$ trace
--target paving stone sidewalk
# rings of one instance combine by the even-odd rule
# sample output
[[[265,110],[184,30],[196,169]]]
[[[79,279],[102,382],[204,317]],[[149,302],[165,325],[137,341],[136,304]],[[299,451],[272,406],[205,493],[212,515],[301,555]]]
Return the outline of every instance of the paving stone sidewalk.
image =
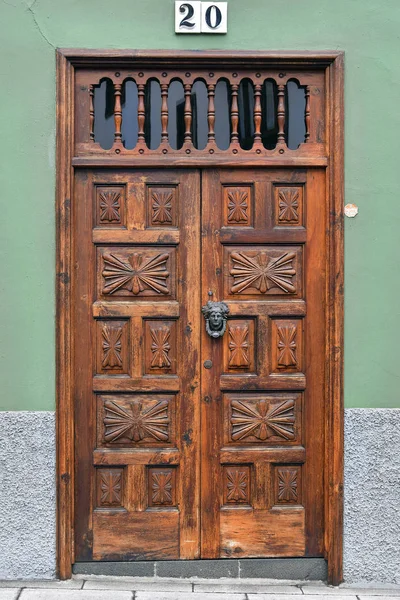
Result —
[[[400,586],[384,586],[376,588],[367,585],[363,587],[340,586],[335,588],[328,586],[321,582],[281,582],[258,579],[235,580],[229,579],[208,580],[196,579],[182,579],[142,578],[86,576],[66,581],[0,581],[0,600],[300,600],[299,596],[308,596],[303,600],[333,600],[333,596],[338,600],[393,600],[400,597]]]

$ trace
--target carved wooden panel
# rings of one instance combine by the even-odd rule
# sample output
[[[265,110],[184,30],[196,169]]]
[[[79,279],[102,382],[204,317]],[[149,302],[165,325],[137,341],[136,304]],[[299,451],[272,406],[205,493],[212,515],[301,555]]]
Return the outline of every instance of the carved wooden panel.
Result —
[[[110,508],[123,507],[124,501],[124,468],[97,468],[96,473],[97,508]]]
[[[91,168],[76,171],[74,191],[74,262],[77,266],[73,274],[74,350],[73,354],[74,406],[77,455],[75,545],[77,560],[130,560],[199,559],[199,518],[200,472],[197,464],[200,427],[200,362],[199,349],[201,306],[199,283],[201,224],[200,171],[179,169]],[[96,189],[124,188],[125,193],[120,225],[99,224]],[[122,505],[118,506],[119,472],[123,474]],[[96,470],[103,469],[101,479]]]
[[[177,208],[178,199],[177,198],[178,190],[177,186],[152,186],[148,185],[146,189],[147,193],[147,226],[150,227],[164,227],[162,228],[175,227],[178,225],[177,219],[178,215]]]
[[[242,504],[251,505],[251,470],[249,465],[225,465],[223,468],[223,504],[228,505]]]
[[[275,219],[276,225],[293,226],[303,225],[303,186],[285,185],[274,185],[275,201]]]
[[[225,435],[227,443],[232,443],[244,445],[249,444],[279,444],[284,445],[288,444],[299,443],[301,438],[301,399],[299,393],[280,393],[246,394],[225,394],[225,408],[227,417],[225,421]]]
[[[78,154],[95,155],[109,155],[121,159],[128,157],[153,160],[175,159],[176,163],[190,164],[189,159],[208,156],[211,149],[214,158],[227,156],[263,165],[262,158],[274,158],[277,164],[289,157],[311,157],[325,155],[326,124],[324,71],[315,72],[298,66],[271,68],[271,65],[252,60],[246,67],[240,58],[240,64],[227,66],[224,58],[224,64],[217,65],[207,58],[201,66],[181,61],[179,56],[176,62],[157,66],[129,65],[118,65],[118,75],[114,75],[116,66],[101,69],[93,68],[89,73],[81,68],[76,79],[76,118],[81,127],[76,127],[75,142]],[[178,115],[171,113],[167,98],[178,80],[180,84],[182,99]],[[161,143],[153,147],[144,129],[155,120],[159,122]],[[305,109],[299,112],[289,110],[294,81]],[[155,79],[160,87],[160,101],[155,103],[147,101],[147,91]],[[203,82],[205,97],[197,97],[198,103],[192,102],[199,79]],[[200,148],[195,132],[199,125],[207,139],[207,145]],[[99,134],[106,122],[109,128],[111,116],[113,123],[105,140]],[[101,106],[106,97],[111,101],[106,120]],[[218,86],[223,82],[226,89],[225,103],[218,93]],[[243,121],[253,126],[243,140]],[[123,140],[124,132],[135,139],[132,145]],[[267,93],[266,86],[274,84],[273,98]],[[133,94],[128,94],[128,86],[134,83],[135,87]],[[245,101],[242,91],[244,84],[249,94]],[[291,133],[297,133],[294,146]],[[126,101],[122,107],[122,97]]]
[[[272,358],[272,371],[280,373],[287,372],[297,372],[302,371],[303,356],[302,329],[302,321],[299,319],[273,319],[271,322],[271,334],[272,340],[271,344]]]
[[[254,246],[244,247],[225,247],[225,269],[226,293],[230,296],[236,297],[241,296],[257,296],[276,295],[285,296],[301,294],[302,284],[302,249],[298,246]]]
[[[324,181],[318,170],[256,168],[191,171],[162,169],[79,169],[75,180],[77,214],[74,219],[78,234],[73,253],[77,264],[73,288],[77,338],[72,367],[77,376],[74,400],[77,428],[77,509],[76,542],[79,560],[147,558],[214,558],[229,556],[301,555],[309,542],[312,555],[320,555],[322,500],[324,413],[324,352],[318,353],[326,339],[324,262],[325,238],[319,238],[317,223],[326,223],[323,214],[306,223],[312,212],[308,205],[297,213],[303,219],[295,228],[277,222],[275,187],[304,190],[307,182],[307,200],[323,197]],[[77,201],[102,184],[104,172],[115,187],[126,185],[125,223],[113,228],[97,225],[94,200],[81,207]],[[201,307],[210,298],[228,303],[229,311],[226,332],[222,339],[212,339],[207,333]],[[118,468],[124,475],[121,505],[127,518],[112,522],[111,508],[118,507]],[[307,478],[301,500],[301,463]],[[102,469],[106,470],[98,488],[91,490]],[[89,544],[92,522],[94,545]],[[305,364],[312,364],[305,378]]]
[[[170,374],[175,374],[177,361],[176,352],[176,321],[168,320],[145,320],[144,348],[145,370],[145,375]]]
[[[255,372],[256,339],[255,335],[255,319],[229,319],[227,325],[227,329],[223,339],[224,345],[224,372]]]
[[[145,446],[149,447],[163,445],[170,446],[174,441],[174,396],[157,394],[141,395],[132,394],[115,396],[105,395],[99,397],[97,425],[98,431],[98,442],[100,446]]]
[[[228,227],[245,226],[251,226],[253,223],[253,187],[248,185],[236,185],[234,186],[223,186],[223,225]]]
[[[126,193],[125,186],[105,185],[97,185],[95,188],[95,205],[96,225],[103,227],[111,227],[125,225],[125,211]]]
[[[176,469],[168,467],[148,467],[148,507],[171,507],[176,505]]]
[[[163,299],[173,297],[175,293],[175,249],[163,246],[156,248],[149,246],[124,248],[104,247],[98,249],[98,268],[99,294],[109,298],[127,297],[134,298],[149,297]]]
[[[276,465],[274,468],[274,501],[276,505],[295,504],[302,504],[301,474],[301,466],[297,465]]]
[[[129,322],[125,320],[97,320],[97,374],[114,375],[129,374]]]

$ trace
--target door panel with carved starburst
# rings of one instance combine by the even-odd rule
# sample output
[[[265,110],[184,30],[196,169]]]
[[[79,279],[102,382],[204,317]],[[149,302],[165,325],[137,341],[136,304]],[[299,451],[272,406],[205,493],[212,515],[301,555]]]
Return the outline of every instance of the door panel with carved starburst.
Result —
[[[76,340],[74,355],[76,436],[76,561],[239,557],[321,556],[323,544],[323,437],[325,306],[325,252],[324,173],[318,169],[251,169],[225,170],[78,170],[73,209],[75,238],[74,321]],[[209,300],[224,301],[229,308],[225,333],[221,339],[208,336],[200,307]]]
[[[74,309],[77,337],[74,356],[76,435],[76,509],[75,540],[76,560],[118,560],[195,558],[199,556],[199,397],[200,291],[198,286],[200,267],[200,172],[192,170],[93,170],[77,173],[73,208],[75,235],[74,257],[76,266]]]
[[[226,332],[222,339],[213,339],[202,329],[202,360],[211,360],[211,367],[202,370],[202,557],[261,557],[321,555],[323,544],[322,534],[323,498],[322,490],[323,452],[324,348],[325,239],[324,176],[323,171],[298,169],[238,169],[234,171],[210,170],[202,174],[202,305],[207,300],[224,301],[229,308]]]

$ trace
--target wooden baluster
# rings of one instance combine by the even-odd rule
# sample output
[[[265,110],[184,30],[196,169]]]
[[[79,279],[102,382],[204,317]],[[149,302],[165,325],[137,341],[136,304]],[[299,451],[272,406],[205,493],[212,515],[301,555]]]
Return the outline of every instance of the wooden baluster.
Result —
[[[138,144],[145,144],[145,135],[144,131],[145,119],[145,100],[144,102],[145,94],[145,84],[137,84],[138,92]]]
[[[277,110],[278,130],[277,141],[278,145],[285,144],[285,131],[284,133],[285,125],[285,85],[278,85],[278,105]]]
[[[231,89],[231,143],[239,143],[238,128],[239,119],[238,98],[238,94],[239,84],[232,84]]]
[[[191,128],[192,118],[191,95],[191,84],[185,84],[184,87],[185,104],[184,105],[184,121],[185,125],[184,142],[189,144],[192,140]]]
[[[208,84],[207,89],[208,87],[208,142],[215,142],[215,132],[214,128],[215,122],[215,84]]]
[[[122,84],[114,84],[114,100],[115,98],[114,107],[114,116],[115,130],[114,141],[121,144],[122,138],[121,128],[122,122],[122,113],[121,100],[121,96]]]
[[[90,139],[93,143],[95,141],[94,126],[94,119],[95,115],[94,110],[94,86],[90,84],[89,89],[89,95],[90,99],[89,108],[90,119],[89,120]]]
[[[254,125],[255,129],[254,138],[254,144],[261,144],[261,133],[262,111],[261,103],[262,85],[257,83],[254,88],[254,95],[255,99],[254,108]]]
[[[168,84],[161,84],[161,96],[162,100],[161,107],[161,123],[162,127],[161,136],[161,141],[168,144]]]
[[[310,141],[310,128],[311,122],[310,101],[310,86],[306,86],[305,91],[305,97],[306,101],[305,110],[305,141],[306,143]]]

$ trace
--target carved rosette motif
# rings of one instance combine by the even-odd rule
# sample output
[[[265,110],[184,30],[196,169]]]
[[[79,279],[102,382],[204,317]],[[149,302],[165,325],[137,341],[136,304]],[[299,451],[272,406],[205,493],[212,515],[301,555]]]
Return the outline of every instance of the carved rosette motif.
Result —
[[[123,480],[123,469],[98,469],[98,488],[99,492],[98,499],[98,503],[100,507],[111,507],[122,506]]]
[[[250,364],[249,347],[250,349],[249,336],[249,327],[246,323],[242,325],[229,325],[229,341],[228,345],[229,349],[229,357],[228,364],[230,368],[249,368]]]
[[[284,400],[278,403],[272,403],[266,399],[261,399],[256,402],[249,400],[233,400],[231,404],[231,437],[233,441],[241,441],[253,437],[260,441],[267,441],[270,437],[277,436],[287,440],[293,440],[295,437],[295,416],[294,412],[295,402],[293,399]]]
[[[152,207],[151,224],[154,225],[171,225],[173,220],[172,215],[172,210],[173,194],[171,190],[154,190],[151,194],[151,209]]]
[[[226,487],[225,496],[225,503],[230,504],[250,504],[250,468],[246,466],[235,467],[237,466],[230,466],[225,468],[225,483]]]
[[[158,442],[169,442],[169,426],[170,422],[169,411],[169,402],[165,400],[145,402],[141,400],[130,400],[128,405],[120,403],[116,400],[107,400],[104,405],[105,414],[104,421],[104,441],[110,443],[117,443],[121,440],[127,439],[136,443],[146,439],[152,439]]]
[[[281,223],[299,224],[299,214],[300,192],[299,188],[293,187],[289,187],[287,188],[280,188],[278,192],[278,206],[279,210],[278,217],[278,222]]]
[[[295,293],[296,289],[292,282],[292,278],[297,274],[292,263],[296,256],[295,253],[288,252],[277,258],[269,257],[267,253],[263,251],[253,256],[243,252],[232,252],[231,257],[233,268],[229,271],[234,281],[231,290],[231,294],[239,294],[243,293],[248,289],[256,289],[260,294],[264,294],[272,288],[278,288],[285,293]]]
[[[232,224],[249,224],[248,205],[249,194],[247,190],[243,190],[239,188],[234,189],[230,189],[228,192],[228,215],[227,219],[228,223]]]
[[[281,467],[277,468],[277,502],[282,504],[293,503],[299,503],[299,485],[298,481],[299,471],[299,467],[291,467]]]
[[[103,290],[104,294],[113,294],[122,289],[129,291],[136,296],[146,291],[150,290],[156,293],[165,295],[169,294],[169,290],[165,280],[170,276],[166,266],[170,254],[164,253],[158,254],[154,256],[146,256],[144,253],[138,252],[127,258],[121,258],[114,254],[104,254],[103,258],[104,264],[104,269],[102,273],[105,283]]]
[[[297,335],[297,327],[292,324],[288,325],[277,326],[278,341],[277,344],[277,367],[283,369],[291,367],[297,367],[297,354],[296,356],[297,345],[296,341]]]
[[[102,367],[104,370],[121,369],[123,365],[121,352],[122,350],[122,328],[118,326],[105,325],[102,329]]]
[[[152,355],[151,368],[160,369],[171,369],[171,361],[169,355],[171,348],[169,341],[171,333],[170,327],[166,326],[150,328],[150,332],[152,340],[151,349]]]
[[[99,193],[99,199],[100,223],[110,223],[121,224],[121,215],[120,211],[121,207],[121,192],[114,190],[100,190]]]
[[[150,506],[170,506],[174,504],[173,495],[173,474],[172,469],[167,469],[163,470],[157,469],[152,469],[150,472],[150,489],[151,499]]]

